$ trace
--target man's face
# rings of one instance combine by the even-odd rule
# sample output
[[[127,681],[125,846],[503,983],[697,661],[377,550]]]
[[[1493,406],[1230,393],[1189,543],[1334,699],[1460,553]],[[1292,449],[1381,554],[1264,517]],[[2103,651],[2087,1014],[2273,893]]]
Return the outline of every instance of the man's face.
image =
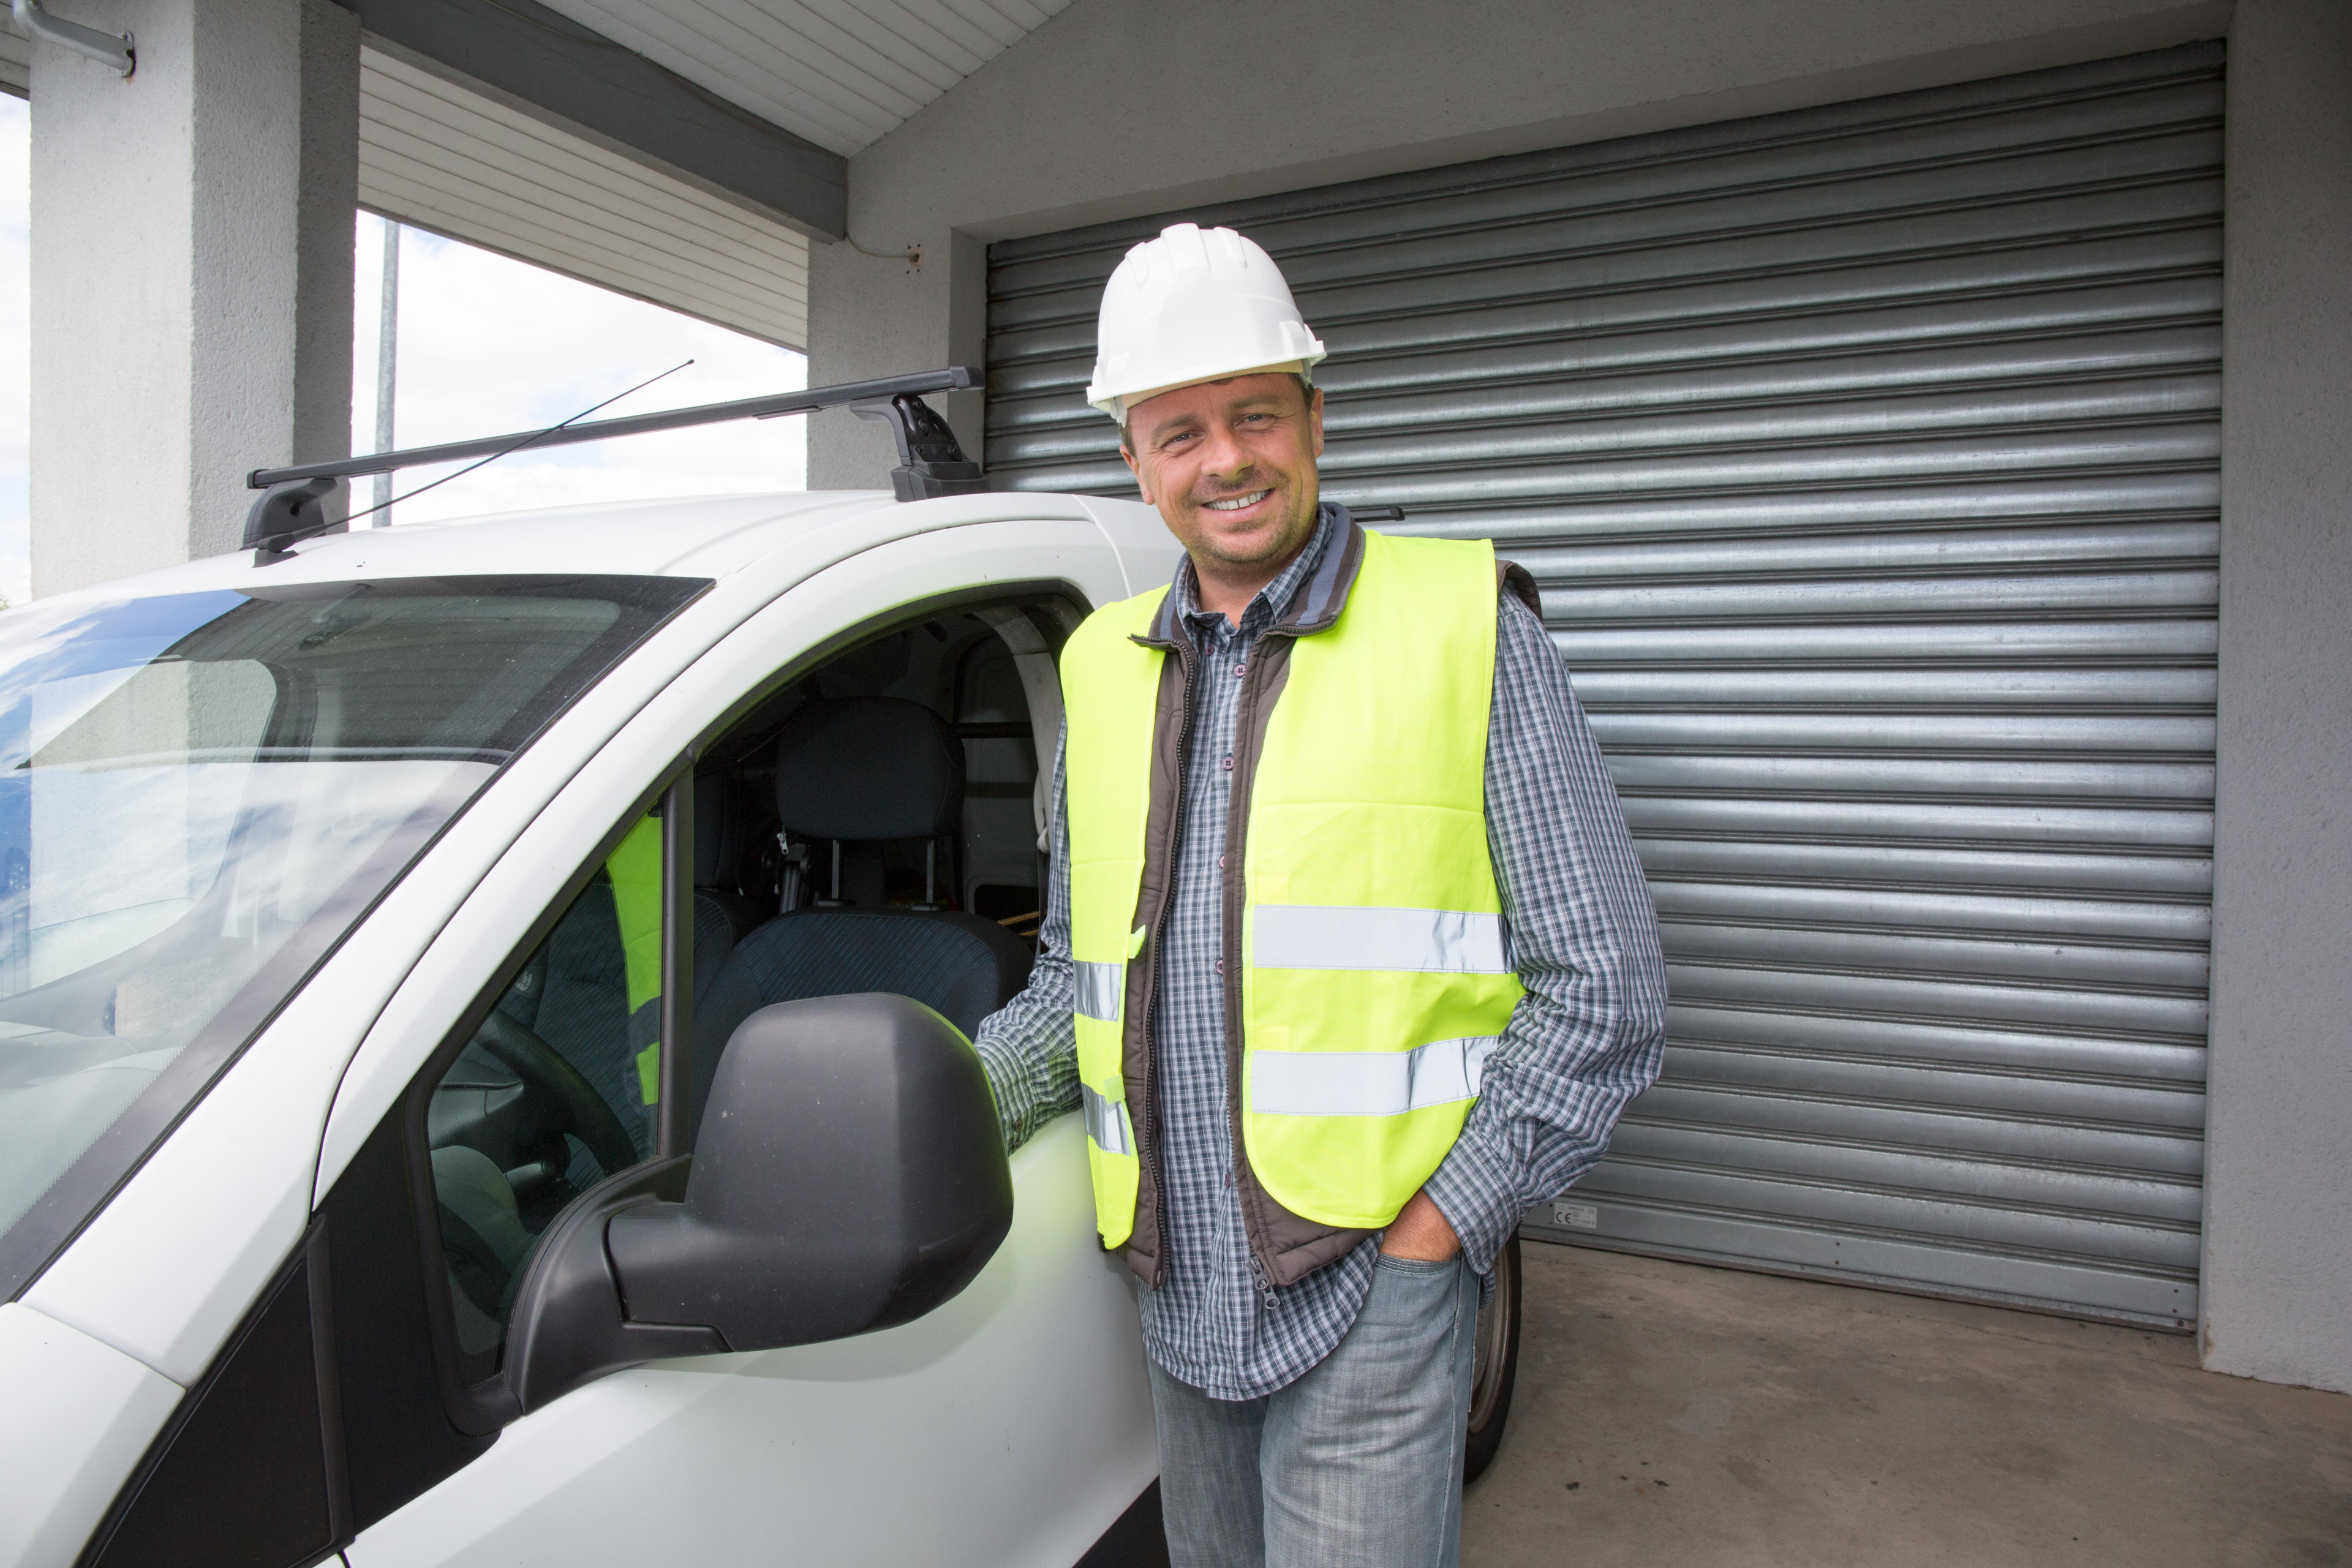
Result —
[[[1240,567],[1286,560],[1312,537],[1319,493],[1317,460],[1324,447],[1321,393],[1306,394],[1294,374],[1277,372],[1251,374],[1165,392],[1130,409],[1121,450],[1142,491],[1190,553]]]

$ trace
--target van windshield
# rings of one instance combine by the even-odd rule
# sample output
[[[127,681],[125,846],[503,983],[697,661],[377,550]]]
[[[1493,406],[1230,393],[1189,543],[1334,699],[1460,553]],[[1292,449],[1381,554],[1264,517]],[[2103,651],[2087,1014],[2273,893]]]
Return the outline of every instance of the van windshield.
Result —
[[[680,578],[500,576],[339,583],[170,595],[0,614],[0,1300],[16,1294],[453,816],[544,726],[707,583]]]

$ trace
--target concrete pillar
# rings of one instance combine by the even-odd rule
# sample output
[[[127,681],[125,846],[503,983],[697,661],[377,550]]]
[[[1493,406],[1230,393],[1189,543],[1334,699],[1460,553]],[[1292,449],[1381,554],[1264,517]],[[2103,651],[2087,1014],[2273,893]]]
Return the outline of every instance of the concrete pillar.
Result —
[[[354,15],[325,0],[81,0],[73,20],[136,37],[137,70],[130,79],[50,45],[36,45],[32,68],[31,581],[37,596],[236,547],[249,498],[242,476],[253,467],[344,455],[349,449],[353,216],[356,203],[359,27]]]
[[[2352,1392],[2352,8],[2339,0],[2238,0],[2229,37],[2226,161],[2222,516],[2215,909],[2201,1344],[2210,1369],[2270,1380]]]

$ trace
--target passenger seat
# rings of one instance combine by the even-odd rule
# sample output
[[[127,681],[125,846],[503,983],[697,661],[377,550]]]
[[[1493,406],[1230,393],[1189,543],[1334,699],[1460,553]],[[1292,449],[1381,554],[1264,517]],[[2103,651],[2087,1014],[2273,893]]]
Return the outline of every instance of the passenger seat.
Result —
[[[698,776],[695,784],[695,882],[698,909],[698,942],[702,929],[703,905],[724,919],[729,947],[759,923],[760,912],[740,889],[748,836],[739,793],[745,787],[729,775],[716,773]]]
[[[917,910],[870,904],[790,910],[756,927],[739,942],[697,1010],[696,1042],[695,1058],[694,1113],[698,1123],[725,1042],[750,1014],[777,1002],[862,992],[897,993],[930,1005],[967,1035],[1025,985],[1034,953],[1031,942],[991,921],[961,912]],[[776,800],[784,832],[817,844],[809,869],[817,888],[829,888],[830,843],[875,858],[885,841],[951,838],[961,823],[964,777],[961,742],[946,722],[919,704],[889,698],[811,700],[786,720],[776,747]],[[872,898],[879,874],[864,879]]]

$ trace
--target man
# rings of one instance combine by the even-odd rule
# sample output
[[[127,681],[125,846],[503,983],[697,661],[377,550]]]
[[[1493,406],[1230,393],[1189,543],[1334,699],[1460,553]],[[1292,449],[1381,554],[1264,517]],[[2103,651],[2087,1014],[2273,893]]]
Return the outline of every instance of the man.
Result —
[[[1370,534],[1318,495],[1323,401],[1309,377],[1324,354],[1267,254],[1236,233],[1183,224],[1130,250],[1105,289],[1091,404],[1120,423],[1122,456],[1188,555],[1170,587],[1096,612],[1063,650],[1066,725],[1055,777],[1056,846],[1038,963],[1028,990],[982,1025],[978,1040],[1012,1147],[1074,1101],[1085,1107],[1099,1232],[1139,1276],[1171,1556],[1179,1565],[1454,1563],[1475,1319],[1496,1256],[1528,1205],[1556,1194],[1597,1158],[1622,1108],[1656,1076],[1665,987],[1654,913],[1612,789],[1522,572],[1496,567],[1491,544]]]

